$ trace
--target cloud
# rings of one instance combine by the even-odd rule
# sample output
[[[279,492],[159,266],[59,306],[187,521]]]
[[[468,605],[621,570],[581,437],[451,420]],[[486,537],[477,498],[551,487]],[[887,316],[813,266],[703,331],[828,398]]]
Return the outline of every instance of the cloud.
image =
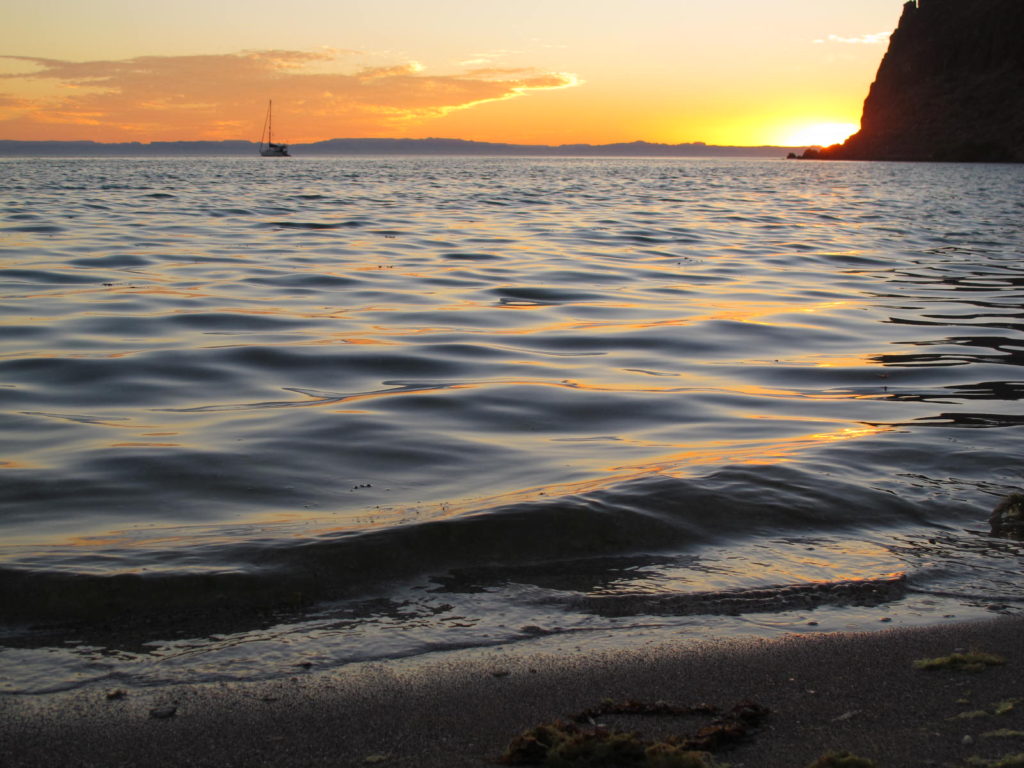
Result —
[[[0,56],[12,65],[7,73],[0,72],[0,91],[6,81],[18,94],[0,93],[0,138],[93,139],[103,141],[141,140],[256,139],[267,98],[275,100],[275,123],[282,139],[295,142],[337,137],[393,135],[415,124],[488,102],[519,97],[532,91],[571,87],[582,82],[572,74],[520,69],[478,69],[455,74],[429,74],[417,61],[338,72],[339,62],[355,52],[325,49],[317,51],[266,50],[214,55],[176,56],[146,56],[123,60],[73,61],[23,56]]]
[[[365,68],[358,73],[358,77],[363,81],[380,78],[394,77],[412,75],[424,71],[423,65],[418,62],[412,61],[403,64],[383,67]]]
[[[829,43],[852,44],[860,44],[875,45],[887,42],[892,32],[887,31],[870,34],[865,34],[858,37],[846,37],[833,34],[828,34],[827,38],[813,40],[817,44]]]
[[[471,54],[469,58],[459,62],[460,66],[494,65],[494,63],[510,56],[522,55],[525,51],[512,49],[499,49],[496,50]]]
[[[32,101],[7,94],[0,94],[0,109],[22,109],[30,107],[32,103]]]

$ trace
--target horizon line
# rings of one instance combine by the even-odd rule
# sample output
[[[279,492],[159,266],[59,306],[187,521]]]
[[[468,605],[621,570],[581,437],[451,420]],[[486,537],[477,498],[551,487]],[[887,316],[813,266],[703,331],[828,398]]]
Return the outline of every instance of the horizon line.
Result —
[[[530,147],[554,149],[569,147],[587,147],[600,148],[604,147],[648,145],[654,147],[696,147],[742,149],[798,149],[816,145],[746,144],[713,144],[703,141],[686,141],[674,143],[656,142],[640,139],[602,143],[593,143],[584,141],[549,144],[453,138],[436,136],[422,138],[400,137],[335,137],[313,141],[297,142],[286,142],[291,147],[309,146],[334,142],[356,141],[361,142],[445,142],[513,147]],[[246,139],[142,140],[98,141],[94,139],[0,139],[0,144],[20,143],[25,144],[87,144],[99,146],[150,146],[156,144],[246,144],[258,146],[260,142]]]

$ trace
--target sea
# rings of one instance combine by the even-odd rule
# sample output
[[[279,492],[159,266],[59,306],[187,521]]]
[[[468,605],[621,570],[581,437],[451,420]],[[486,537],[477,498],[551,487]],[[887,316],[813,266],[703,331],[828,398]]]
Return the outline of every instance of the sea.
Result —
[[[800,162],[778,159],[418,157],[0,158],[0,693],[30,695],[78,688],[265,680],[364,663],[402,663],[477,649],[576,651],[938,624],[1024,612],[1024,543],[991,535],[987,518],[1003,497],[1024,487],[1024,173],[1022,165]]]

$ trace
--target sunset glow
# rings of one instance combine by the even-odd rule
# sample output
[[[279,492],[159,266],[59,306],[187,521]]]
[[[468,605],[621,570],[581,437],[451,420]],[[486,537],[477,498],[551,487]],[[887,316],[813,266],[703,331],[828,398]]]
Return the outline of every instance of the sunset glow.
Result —
[[[404,0],[337,4],[316,0],[295,0],[285,13],[269,2],[242,3],[228,0],[214,9],[198,0],[144,7],[126,0],[100,0],[91,4],[59,0],[45,4],[18,4],[8,12],[0,37],[0,139],[127,141],[257,139],[267,99],[273,98],[279,138],[292,143],[351,137],[439,137],[522,143],[631,142],[804,145],[833,143],[855,129],[861,106],[900,11],[899,0],[873,0],[824,6],[809,0],[785,0],[772,4],[738,0],[727,7],[707,0],[686,3],[652,0],[626,5],[608,0],[527,0],[514,4],[446,0],[426,5]]]
[[[816,123],[805,127],[788,136],[784,142],[787,146],[828,146],[842,142],[859,129],[859,125],[855,123]]]

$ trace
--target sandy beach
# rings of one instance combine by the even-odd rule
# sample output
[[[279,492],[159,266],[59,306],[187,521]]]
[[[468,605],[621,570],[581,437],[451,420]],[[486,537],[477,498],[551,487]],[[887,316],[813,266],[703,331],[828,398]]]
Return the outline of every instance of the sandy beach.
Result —
[[[755,641],[725,641],[598,653],[493,649],[486,652],[437,654],[424,660],[353,665],[335,670],[297,669],[295,676],[268,682],[139,689],[94,688],[40,696],[10,696],[0,701],[0,763],[11,768],[34,766],[433,766],[451,768],[494,764],[517,734],[540,724],[566,718],[607,701],[665,702],[683,708],[703,703],[724,710],[749,701],[771,711],[739,741],[715,750],[714,759],[735,767],[788,768],[808,765],[827,752],[849,751],[882,766],[988,765],[1024,750],[1023,620],[1001,618],[984,623],[954,623],[926,629],[896,629],[864,634],[821,634]],[[650,740],[692,735],[715,717],[615,714],[596,717],[606,728],[633,731]],[[976,672],[916,669],[914,661],[968,650],[1000,655],[1006,662]]]

